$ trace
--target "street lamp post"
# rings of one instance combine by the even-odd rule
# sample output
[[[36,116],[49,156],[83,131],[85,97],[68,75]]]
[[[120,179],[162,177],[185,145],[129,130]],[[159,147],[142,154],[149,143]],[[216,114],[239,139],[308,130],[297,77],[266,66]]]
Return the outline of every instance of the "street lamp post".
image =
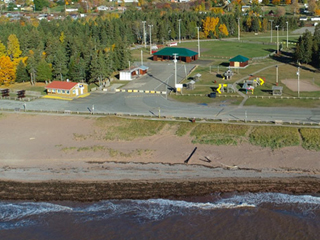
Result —
[[[278,33],[279,25],[275,26],[277,30],[277,55],[279,52],[279,38]]]
[[[201,54],[200,53],[200,46],[199,35],[199,31],[200,27],[195,27],[197,28],[198,40],[198,55],[200,59]]]
[[[240,18],[236,18],[238,19],[238,39],[240,42]]]
[[[179,24],[179,43],[181,43],[181,29],[180,25],[181,23],[181,19],[178,20]]]
[[[297,88],[298,94],[298,98],[300,98],[300,67],[298,67],[297,75],[298,77],[298,83],[297,87],[299,88]]]
[[[143,41],[146,49],[146,32],[145,27],[146,21],[142,21],[143,27]]]
[[[272,43],[272,39],[273,41],[272,36],[272,32],[273,28],[272,27],[272,22],[275,20],[269,20],[271,23],[271,38],[270,42]]]
[[[154,25],[147,25],[149,26],[150,38],[150,54],[152,54],[152,48],[151,47],[152,43],[151,30],[153,26]]]
[[[288,21],[286,21],[287,27],[287,49],[288,47]]]

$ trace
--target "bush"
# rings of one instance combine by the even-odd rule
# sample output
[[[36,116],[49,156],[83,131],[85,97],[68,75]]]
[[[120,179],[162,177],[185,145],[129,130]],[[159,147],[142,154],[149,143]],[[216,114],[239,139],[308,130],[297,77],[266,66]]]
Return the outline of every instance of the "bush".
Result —
[[[300,144],[300,138],[299,133],[297,128],[283,127],[273,127],[267,126],[269,127],[254,127],[253,131],[251,132],[249,136],[249,140],[251,144],[258,145],[264,147],[271,147],[269,148],[274,149],[281,148],[287,146],[295,146]]]
[[[302,138],[302,147],[308,150],[314,150],[319,151],[320,149],[320,129],[308,129],[302,128],[304,129],[300,129],[300,133]]]

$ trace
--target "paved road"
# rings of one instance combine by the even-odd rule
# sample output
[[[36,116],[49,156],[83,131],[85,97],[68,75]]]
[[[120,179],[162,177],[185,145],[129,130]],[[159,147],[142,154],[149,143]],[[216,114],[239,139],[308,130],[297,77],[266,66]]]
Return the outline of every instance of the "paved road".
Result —
[[[173,61],[167,61],[163,62],[144,63],[145,66],[149,67],[147,74],[129,83],[121,89],[141,90],[145,90],[166,91],[168,87],[169,89],[173,89],[175,85],[175,76],[174,65]],[[184,79],[188,76],[190,71],[195,67],[195,64],[189,63],[187,64],[179,62],[177,64],[177,83],[181,82]]]
[[[71,101],[66,101],[46,99],[39,99],[31,102],[27,102],[27,110],[39,110],[62,111],[67,110],[84,112],[88,112],[94,104],[94,113],[118,113],[131,114],[154,115],[158,115],[160,109],[161,116],[176,117],[191,117],[227,120],[250,120],[273,121],[278,120],[298,122],[307,122],[320,123],[320,109],[294,108],[240,107],[229,105],[224,106],[224,102],[222,97],[220,103],[213,105],[206,105],[176,102],[171,100],[167,100],[165,96],[139,93],[94,93],[86,98],[82,98]],[[18,108],[23,109],[23,103],[18,101],[4,100],[0,100],[0,108],[9,109],[13,109]]]

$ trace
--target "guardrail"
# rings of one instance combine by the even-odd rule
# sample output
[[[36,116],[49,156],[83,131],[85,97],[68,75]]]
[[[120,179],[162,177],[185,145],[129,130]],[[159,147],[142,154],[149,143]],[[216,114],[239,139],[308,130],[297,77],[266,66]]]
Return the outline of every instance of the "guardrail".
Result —
[[[149,90],[145,90],[129,89],[115,89],[115,92],[121,92],[136,93],[141,93],[156,94],[162,94],[166,95],[167,93],[167,91],[161,91]]]
[[[18,108],[10,109],[0,108],[0,111],[15,112],[37,113],[48,114],[72,115],[99,116],[99,117],[104,116],[116,116],[121,117],[140,118],[154,120],[179,121],[183,121],[190,122],[191,117],[177,116],[167,115],[163,115],[159,117],[154,115],[124,113],[120,113],[114,112],[113,113],[107,112],[95,112],[93,115],[91,112],[85,111],[58,110],[27,110]],[[296,126],[313,127],[320,128],[320,122],[310,121],[288,121],[279,119],[275,120],[244,119],[212,118],[195,118],[195,122],[199,123],[214,123],[237,124],[242,124],[265,125],[273,125]]]

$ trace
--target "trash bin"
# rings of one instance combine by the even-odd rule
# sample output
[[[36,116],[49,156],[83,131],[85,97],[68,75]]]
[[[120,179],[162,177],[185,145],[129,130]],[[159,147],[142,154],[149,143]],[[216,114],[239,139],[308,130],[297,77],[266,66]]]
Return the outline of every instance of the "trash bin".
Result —
[[[216,96],[216,92],[213,92],[209,94],[210,99],[211,98],[215,98]]]

